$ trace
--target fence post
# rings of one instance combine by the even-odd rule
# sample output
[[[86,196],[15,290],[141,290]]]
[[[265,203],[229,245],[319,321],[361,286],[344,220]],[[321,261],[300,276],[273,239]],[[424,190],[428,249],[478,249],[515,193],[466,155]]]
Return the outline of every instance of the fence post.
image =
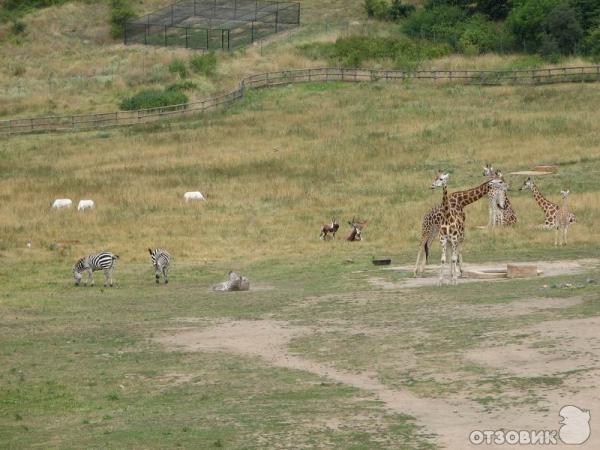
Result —
[[[71,116],[71,122],[72,128],[74,131],[75,127],[75,116]]]
[[[188,27],[186,27],[185,30],[185,47],[187,50],[188,46]]]
[[[230,29],[227,29],[227,48],[229,52],[230,50]]]
[[[166,47],[167,45],[167,25],[165,25],[164,28],[164,43]]]
[[[127,45],[127,21],[124,21],[123,26],[123,33],[124,45]]]
[[[174,6],[171,6],[171,24],[173,27],[174,23]]]
[[[221,29],[222,45],[221,49],[224,50],[224,29]]]
[[[209,49],[209,30],[207,27],[206,32],[206,48],[208,52]]]
[[[197,0],[194,0],[194,16],[198,15],[197,14]]]
[[[237,16],[237,0],[234,0],[234,14],[233,19],[235,20]]]
[[[145,31],[144,40],[144,44],[147,45],[147,40],[149,29],[149,24],[145,24]]]
[[[253,20],[251,24],[251,41],[253,44],[254,40],[254,31],[255,21]]]
[[[277,3],[277,9],[275,13],[275,31],[277,34],[278,30],[278,19],[279,7],[279,3]]]

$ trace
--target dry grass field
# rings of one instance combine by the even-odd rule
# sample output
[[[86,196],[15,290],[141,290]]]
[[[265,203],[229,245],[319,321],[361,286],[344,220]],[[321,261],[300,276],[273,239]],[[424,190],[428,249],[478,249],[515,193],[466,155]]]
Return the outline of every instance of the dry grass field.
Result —
[[[202,116],[133,127],[90,132],[23,136],[0,139],[0,448],[214,448],[465,449],[472,430],[558,430],[559,408],[571,404],[591,411],[592,436],[581,448],[598,448],[600,360],[600,261],[597,254],[600,241],[600,91],[596,84],[488,87],[377,82],[364,84],[312,83],[252,91],[232,107]],[[97,23],[103,9],[77,2],[27,16],[29,34],[21,45],[0,44],[0,57],[26,67],[20,96],[12,94],[16,79],[5,67],[0,76],[1,116],[26,115],[57,111],[112,109],[126,90],[174,82],[167,70],[163,81],[151,81],[145,67],[164,67],[174,56],[187,57],[184,51],[124,47],[106,40],[104,23],[87,44],[68,38],[58,12],[70,10],[72,19]],[[569,206],[577,216],[566,247],[554,248],[554,233],[534,228],[544,220],[530,193],[518,191],[525,177],[507,175],[508,193],[520,221],[512,229],[478,229],[488,221],[486,200],[468,207],[464,258],[467,265],[533,261],[546,271],[540,278],[475,282],[460,279],[457,286],[437,286],[433,280],[439,263],[439,243],[434,243],[427,279],[411,279],[422,215],[442,198],[429,187],[438,169],[450,171],[450,192],[483,183],[483,164],[492,163],[506,174],[544,164],[557,165],[556,174],[536,178],[541,192],[557,203],[560,189],[570,188]],[[207,93],[251,72],[323,63],[297,54],[297,45],[312,39],[333,39],[359,12],[358,2],[331,1],[332,17],[318,17],[320,1],[304,1],[308,24],[293,35],[235,55],[219,55],[219,76],[204,80]],[[96,274],[97,288],[74,288],[71,267],[80,256],[105,249],[120,254],[113,289],[101,288],[101,273]],[[437,67],[506,67],[524,57],[490,55],[474,58],[455,56],[425,63]],[[161,246],[175,256],[169,285],[155,285],[146,248]],[[69,78],[83,71],[87,56],[96,63],[92,76],[123,61],[109,84],[91,82],[82,90]],[[217,294],[209,289],[233,269],[250,277],[251,292]],[[94,211],[50,210],[53,199],[94,199]],[[32,23],[37,20],[56,32],[61,57],[53,58]],[[352,216],[369,221],[362,242],[344,242]],[[319,228],[334,215],[342,224],[336,241],[319,241]],[[391,256],[396,271],[374,267],[372,257]],[[201,190],[208,200],[185,204],[183,192]],[[46,93],[48,72],[56,73],[56,86]],[[160,2],[143,1],[139,7],[151,10]],[[343,24],[325,31],[324,20]]]

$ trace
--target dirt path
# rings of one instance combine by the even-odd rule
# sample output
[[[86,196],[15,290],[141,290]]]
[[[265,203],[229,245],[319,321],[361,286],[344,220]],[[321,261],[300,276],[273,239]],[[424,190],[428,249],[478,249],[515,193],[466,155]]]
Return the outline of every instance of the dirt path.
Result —
[[[507,409],[500,413],[488,414],[482,411],[480,406],[466,399],[452,399],[448,400],[421,398],[409,392],[390,389],[378,381],[375,374],[366,372],[354,373],[343,371],[288,353],[288,345],[293,338],[316,332],[314,328],[292,326],[285,322],[269,320],[237,321],[224,323],[207,329],[191,329],[175,330],[158,338],[159,342],[171,348],[189,351],[225,351],[247,356],[256,356],[275,366],[305,371],[373,393],[390,411],[412,415],[429,432],[435,433],[439,444],[450,449],[463,449],[469,447],[468,439],[469,433],[475,429],[558,429],[556,413],[557,409],[546,415],[541,416],[514,409]]]

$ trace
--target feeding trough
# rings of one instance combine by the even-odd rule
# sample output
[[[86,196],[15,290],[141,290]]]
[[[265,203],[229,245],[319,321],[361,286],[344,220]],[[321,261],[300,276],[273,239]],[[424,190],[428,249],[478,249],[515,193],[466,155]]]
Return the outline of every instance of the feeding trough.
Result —
[[[536,277],[544,273],[543,271],[538,269],[536,265],[528,264],[507,264],[506,268],[501,267],[495,268],[474,268],[463,271],[463,275],[467,278],[482,279],[515,278],[523,278]]]
[[[547,175],[553,174],[555,172],[547,171],[527,170],[523,171],[510,172],[511,175],[534,176],[538,176]]]
[[[377,266],[390,265],[391,263],[391,258],[383,259],[377,259],[373,258],[372,261],[373,264]]]

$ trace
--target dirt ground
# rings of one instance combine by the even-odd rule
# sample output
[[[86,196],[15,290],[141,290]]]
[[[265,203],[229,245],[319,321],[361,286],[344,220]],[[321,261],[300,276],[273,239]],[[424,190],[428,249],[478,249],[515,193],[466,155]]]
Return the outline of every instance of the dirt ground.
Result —
[[[359,327],[354,329],[351,323],[320,322],[318,327],[298,326],[266,317],[257,321],[223,320],[214,322],[193,318],[181,318],[177,320],[181,327],[167,330],[155,340],[176,351],[225,352],[260,358],[269,365],[307,372],[366,391],[384,403],[389,411],[413,415],[427,433],[432,433],[440,446],[451,449],[469,448],[468,437],[472,430],[558,430],[560,426],[558,413],[563,406],[571,404],[590,410],[592,435],[585,444],[576,448],[600,448],[600,434],[593,430],[600,430],[600,349],[600,317],[565,320],[547,321],[525,328],[504,333],[500,342],[512,337],[517,343],[506,345],[494,345],[495,336],[483,336],[481,346],[464,351],[458,358],[483,366],[500,375],[514,376],[546,377],[567,371],[578,371],[577,376],[568,378],[560,387],[543,391],[544,409],[526,407],[521,404],[489,410],[464,394],[454,394],[441,398],[429,398],[418,396],[407,390],[392,389],[381,382],[375,372],[350,372],[308,359],[289,351],[291,340],[325,331],[324,324],[327,331],[342,329],[353,332],[370,331]],[[469,305],[468,314],[474,317],[516,317],[541,311],[555,311],[581,304],[582,298],[574,296],[569,298],[530,298],[499,305]],[[537,262],[544,276],[581,273],[599,260]],[[437,276],[417,279],[411,278],[389,286],[370,281],[377,286],[392,289],[425,286],[437,283]],[[499,266],[494,264],[480,266],[485,268]],[[443,307],[437,314],[444,314]],[[552,447],[562,448],[561,444]],[[463,280],[468,282],[481,280]]]

